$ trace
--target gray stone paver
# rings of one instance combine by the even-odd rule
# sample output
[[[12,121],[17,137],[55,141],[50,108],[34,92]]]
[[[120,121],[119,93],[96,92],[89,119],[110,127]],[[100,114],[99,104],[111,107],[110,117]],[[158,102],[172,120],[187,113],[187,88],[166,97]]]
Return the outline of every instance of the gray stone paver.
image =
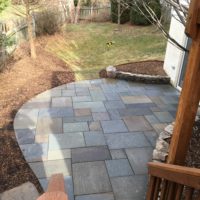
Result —
[[[64,133],[70,132],[68,133],[74,132],[78,132],[89,131],[88,123],[86,122],[78,122],[76,123],[64,123],[63,125],[63,129]]]
[[[124,150],[122,149],[116,149],[114,150],[110,150],[112,159],[122,159],[127,158]]]
[[[136,176],[131,176],[117,177],[111,178],[111,182],[115,196],[116,200],[146,200],[145,195],[147,183],[147,177],[143,175],[134,175]]]
[[[173,121],[176,113],[179,93],[175,89],[168,85],[149,85],[138,83],[117,80],[101,79],[96,80],[84,81],[63,85],[38,95],[23,105],[16,115],[14,122],[14,126],[18,142],[25,158],[45,189],[51,175],[57,173],[63,173],[70,200],[142,200],[145,196],[147,181],[147,162],[151,160],[152,152],[158,134],[164,129],[167,124]]]
[[[23,153],[26,158],[27,161],[30,162],[35,162],[45,160],[47,160],[48,152],[48,144],[46,143],[35,144],[37,143],[33,144],[28,144],[22,145],[20,146]]]
[[[146,163],[150,161],[151,161],[152,157],[153,148],[149,147],[138,148],[126,149],[126,153],[129,160],[133,169],[135,174],[139,175],[140,174],[147,174],[147,167]]]
[[[159,123],[159,120],[153,115],[146,115],[143,117],[145,117],[147,121],[151,124]]]
[[[121,133],[107,134],[105,135],[106,141],[110,149],[120,149],[124,148],[141,147],[146,147],[151,146],[147,139],[146,138],[143,133],[139,132],[135,132],[133,133]]]
[[[74,103],[75,102],[83,102],[92,101],[91,97],[89,96],[74,96],[76,97],[72,97]]]
[[[67,191],[69,199],[70,200],[74,200],[73,184],[73,181],[71,176],[64,176],[65,187],[65,191]],[[44,191],[46,191],[48,186],[49,178],[40,178],[39,181]],[[35,200],[34,198],[33,200]]]
[[[94,113],[92,114],[94,121],[101,121],[106,120],[110,120],[110,118],[108,112],[101,112],[103,113],[100,112],[98,113]]]
[[[47,135],[51,133],[54,134],[62,133],[63,131],[62,122],[62,118],[53,118],[45,117],[43,118],[39,118],[37,122],[36,134],[39,135]]]
[[[101,121],[101,123],[104,133],[115,133],[126,132],[128,131],[123,121],[121,120],[112,120],[110,121]]]
[[[154,112],[155,116],[158,118],[161,123],[169,123],[174,120],[174,119],[169,112]]]
[[[101,131],[102,129],[100,122],[96,121],[92,122],[89,122],[89,127],[90,131]]]
[[[97,194],[87,195],[77,196],[75,200],[114,200],[114,195],[111,193],[106,193],[102,194]]]
[[[45,109],[40,109],[39,116],[40,118],[45,117],[57,117],[55,118],[64,117],[70,117],[74,116],[74,113],[72,108],[43,108]]]
[[[126,104],[130,104],[143,103],[152,103],[151,99],[149,97],[145,96],[125,96],[121,97],[123,102]]]
[[[72,101],[70,97],[56,97],[52,98],[52,107],[72,107]]]
[[[90,162],[94,161],[98,161],[107,160],[111,159],[110,153],[108,148],[106,147],[108,146],[101,146],[97,147],[92,147],[80,148],[72,149],[72,163]]]
[[[95,162],[77,163],[72,165],[73,171],[74,187],[74,191],[75,195],[92,194],[98,193],[102,193],[111,192],[112,190],[109,179],[106,169],[105,162],[101,161],[97,161],[99,162]]]
[[[144,134],[147,138],[149,142],[150,142],[153,147],[155,147],[156,143],[156,141],[159,135],[154,131],[148,131],[144,132]]]
[[[74,110],[75,114],[76,117],[85,116],[90,116],[91,114],[91,110],[86,108],[84,109],[76,109]]]
[[[50,161],[38,162],[29,163],[29,164],[31,168],[38,178],[50,178],[53,174],[62,173],[63,173],[64,176],[68,176],[71,175],[71,160],[69,159],[64,159],[62,160],[54,160]]]
[[[147,131],[152,130],[152,128],[148,121],[142,116],[131,116],[127,117],[124,117],[124,120],[130,132],[131,131]]]
[[[75,132],[73,133],[69,133],[53,135],[49,135],[49,150],[69,149],[70,148],[84,147],[85,145],[84,137],[82,132]]]
[[[121,101],[107,101],[106,100],[105,105],[107,109],[108,110],[117,109],[122,108],[120,109],[125,108],[125,106],[123,102]]]
[[[106,166],[108,171],[109,177],[115,177],[128,176],[133,175],[133,172],[129,163],[128,159],[120,159],[116,160],[107,160],[106,162]]]
[[[64,150],[58,149],[60,150],[56,150],[48,151],[48,160],[60,160],[68,158],[71,158],[71,149],[62,149]]]
[[[34,143],[35,136],[35,132],[37,132],[33,129],[34,130],[29,129],[25,129],[19,130],[21,129],[16,129],[15,132],[17,140],[20,145],[25,144],[29,144]]]
[[[17,199],[24,200],[34,200],[38,198],[39,196],[39,194],[36,188],[32,183],[28,182],[25,183],[17,187],[10,190],[6,191],[1,194],[0,195],[0,199],[3,200],[13,200]]]
[[[84,134],[85,138],[86,146],[101,146],[106,145],[105,139],[103,134],[95,133],[92,134],[88,132],[85,132]]]

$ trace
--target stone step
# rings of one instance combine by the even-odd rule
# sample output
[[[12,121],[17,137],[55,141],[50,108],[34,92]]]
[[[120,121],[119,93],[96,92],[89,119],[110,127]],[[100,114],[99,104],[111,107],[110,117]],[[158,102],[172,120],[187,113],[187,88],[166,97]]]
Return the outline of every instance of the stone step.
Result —
[[[6,191],[1,194],[0,195],[0,200],[36,200],[39,196],[39,194],[37,190],[33,184],[29,182],[27,182],[23,184],[10,190]]]

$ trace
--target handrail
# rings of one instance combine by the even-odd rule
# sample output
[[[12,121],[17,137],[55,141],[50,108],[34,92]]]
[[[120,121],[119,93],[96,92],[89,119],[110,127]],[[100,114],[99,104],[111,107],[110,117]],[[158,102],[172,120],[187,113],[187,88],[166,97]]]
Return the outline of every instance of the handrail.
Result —
[[[200,190],[200,169],[186,167],[169,164],[160,163],[150,162],[149,164],[148,162],[149,170],[149,174],[154,177],[157,177],[170,181],[183,185],[187,186]]]
[[[67,193],[65,193],[65,191],[64,178],[62,174],[56,174],[52,176],[49,183],[48,188],[46,193],[45,193],[36,200],[69,200],[68,197]]]

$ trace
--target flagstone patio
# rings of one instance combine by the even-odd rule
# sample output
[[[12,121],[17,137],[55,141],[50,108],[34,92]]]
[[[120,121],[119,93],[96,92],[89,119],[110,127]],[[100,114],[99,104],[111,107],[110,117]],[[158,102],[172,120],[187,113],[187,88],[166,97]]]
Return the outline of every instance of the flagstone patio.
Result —
[[[66,187],[71,200],[138,200],[145,199],[145,194],[147,182],[147,170],[146,163],[151,160],[153,150],[157,136],[167,124],[172,122],[175,116],[178,100],[179,93],[172,87],[168,85],[149,85],[123,81],[119,80],[97,79],[98,80],[76,82],[64,85],[54,88],[36,96],[21,107],[15,118],[14,125],[17,139],[21,149],[27,161],[45,189],[49,178],[52,174],[59,173],[63,173],[66,181]]]

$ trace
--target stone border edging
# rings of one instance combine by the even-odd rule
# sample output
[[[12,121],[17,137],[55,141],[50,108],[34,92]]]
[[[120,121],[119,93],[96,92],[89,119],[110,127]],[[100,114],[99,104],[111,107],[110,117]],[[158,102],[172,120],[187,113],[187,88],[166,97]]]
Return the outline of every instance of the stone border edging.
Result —
[[[158,140],[157,138],[155,149],[153,151],[153,156],[152,160],[155,162],[164,162],[164,164],[167,160],[167,156],[168,158],[170,144],[172,136],[175,123],[176,122],[174,122],[169,125],[165,127],[164,131],[162,131],[159,135]],[[200,117],[198,116],[196,116],[195,122],[198,122],[200,119]],[[194,127],[193,128],[194,130]]]
[[[127,72],[117,71],[116,67],[110,66],[106,68],[106,70],[108,78],[111,78],[120,79],[132,81],[145,83],[158,84],[170,84],[170,77],[168,76],[150,75],[138,74]]]
[[[152,160],[156,162],[166,162],[167,157],[169,152],[170,141],[173,133],[174,125],[174,121],[173,123],[165,127],[164,131],[162,131],[159,135],[158,139],[157,139],[155,148],[153,152],[153,156]]]

